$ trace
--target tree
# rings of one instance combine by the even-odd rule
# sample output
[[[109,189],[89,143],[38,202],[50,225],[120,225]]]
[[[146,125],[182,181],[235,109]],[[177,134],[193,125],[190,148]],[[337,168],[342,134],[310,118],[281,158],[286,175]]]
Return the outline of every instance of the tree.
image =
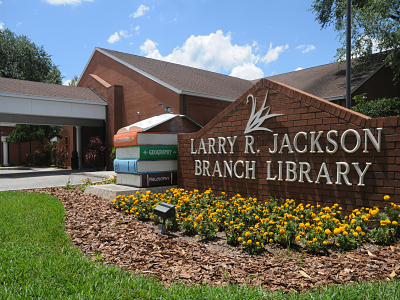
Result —
[[[40,147],[43,154],[45,149],[44,140],[47,139],[51,139],[55,137],[61,138],[64,137],[58,133],[63,129],[63,126],[34,125],[17,124],[15,128],[10,135],[6,139],[7,142],[14,143],[21,143],[32,142],[36,141],[40,143]]]
[[[364,66],[371,66],[373,59],[372,53],[389,50],[385,59],[386,64],[391,67],[394,73],[394,81],[399,83],[400,75],[400,0],[352,0],[352,28],[351,32],[352,46],[352,58],[357,57],[354,68],[357,69]],[[321,29],[333,25],[338,34],[342,47],[337,49],[336,58],[340,62],[345,55],[346,49],[346,8],[347,0],[315,0],[312,5],[311,11],[316,14],[316,19],[321,25]]]
[[[19,36],[7,29],[3,30],[0,30],[0,77],[50,83],[58,84],[62,84],[62,77],[61,72],[51,59],[51,55],[47,54],[43,47],[35,44],[27,37],[23,35]]]
[[[78,81],[78,77],[79,76],[75,75],[74,76],[71,80],[68,85],[71,86],[76,86],[76,85]]]

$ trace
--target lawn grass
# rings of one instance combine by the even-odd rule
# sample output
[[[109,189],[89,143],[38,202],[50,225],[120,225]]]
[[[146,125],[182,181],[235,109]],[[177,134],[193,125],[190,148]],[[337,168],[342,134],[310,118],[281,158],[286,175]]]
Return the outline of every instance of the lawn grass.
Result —
[[[234,285],[223,287],[204,286],[190,287],[179,284],[173,284],[169,287],[163,286],[154,279],[146,276],[135,276],[126,271],[104,264],[92,261],[83,255],[79,248],[73,247],[64,227],[64,208],[62,204],[57,198],[44,194],[32,194],[12,192],[0,192],[0,299],[305,299],[400,299],[400,284],[397,280],[381,283],[361,283],[346,287],[335,286],[316,290],[311,293],[298,294],[271,293],[255,287],[241,287]]]

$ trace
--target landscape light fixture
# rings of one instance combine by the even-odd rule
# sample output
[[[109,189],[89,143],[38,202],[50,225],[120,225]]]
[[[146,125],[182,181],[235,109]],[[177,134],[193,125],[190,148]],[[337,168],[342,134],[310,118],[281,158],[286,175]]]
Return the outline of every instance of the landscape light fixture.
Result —
[[[159,224],[158,233],[162,235],[165,235],[166,231],[166,227],[165,225],[166,219],[173,218],[175,218],[176,215],[175,210],[175,206],[164,202],[162,202],[156,206],[154,210],[154,213],[163,219],[163,224]]]
[[[171,109],[172,111],[171,107],[168,106],[163,104],[160,104],[158,105],[165,108],[165,112],[167,113],[171,113]]]

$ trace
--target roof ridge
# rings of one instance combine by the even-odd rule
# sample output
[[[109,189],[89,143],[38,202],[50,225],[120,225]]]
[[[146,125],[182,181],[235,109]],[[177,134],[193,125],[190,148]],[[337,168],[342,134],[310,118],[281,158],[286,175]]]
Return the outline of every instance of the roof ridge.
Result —
[[[233,76],[229,75],[223,74],[216,72],[203,69],[185,65],[183,64],[167,61],[148,57],[124,52],[113,50],[108,49],[100,47],[97,47],[95,48],[107,51],[117,52],[123,54],[125,54],[135,56],[141,58],[158,61],[161,62],[169,63],[175,65],[184,67],[188,68],[202,71],[215,74],[218,75],[225,76],[229,78],[233,78],[245,81],[251,83],[251,80],[248,80]]]

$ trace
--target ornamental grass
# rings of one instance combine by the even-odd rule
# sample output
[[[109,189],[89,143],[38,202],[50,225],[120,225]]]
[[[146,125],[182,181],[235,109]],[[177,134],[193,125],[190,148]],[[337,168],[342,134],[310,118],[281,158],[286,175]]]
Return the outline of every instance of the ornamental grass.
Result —
[[[187,235],[198,235],[207,239],[212,239],[216,237],[218,232],[225,232],[228,244],[242,247],[244,251],[253,254],[259,253],[267,243],[277,243],[285,247],[298,243],[302,243],[306,249],[312,252],[326,252],[330,248],[335,248],[344,251],[355,249],[363,243],[370,241],[382,244],[392,244],[400,238],[400,206],[389,202],[390,198],[387,194],[384,199],[388,203],[382,212],[378,207],[355,209],[348,215],[344,215],[339,204],[329,206],[296,204],[293,199],[282,200],[274,198],[265,202],[259,201],[255,198],[243,198],[239,194],[229,199],[224,193],[218,196],[214,195],[210,189],[201,194],[197,189],[191,192],[180,189],[172,189],[163,194],[154,194],[149,191],[145,193],[139,191],[129,197],[119,196],[112,201],[113,207],[127,214],[132,214],[137,218],[141,220],[149,219],[157,223],[161,221],[153,212],[155,207],[162,201],[174,205],[176,209],[176,220],[167,220],[167,229],[174,231],[180,229]]]

